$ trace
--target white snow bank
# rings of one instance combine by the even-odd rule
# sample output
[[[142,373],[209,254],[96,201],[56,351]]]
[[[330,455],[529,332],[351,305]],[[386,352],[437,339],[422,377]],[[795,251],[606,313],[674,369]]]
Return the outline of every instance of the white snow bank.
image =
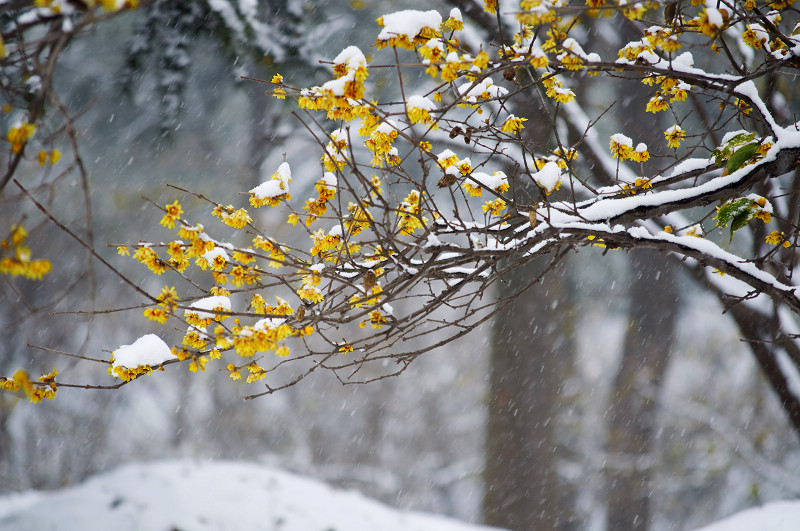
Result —
[[[52,492],[35,492],[0,497],[0,528],[18,531],[63,530],[100,531],[155,530],[178,529],[185,531],[214,530],[239,531],[273,530],[290,531],[331,530],[413,531],[488,531],[492,528],[464,523],[449,518],[395,510],[353,491],[338,490],[322,483],[253,463],[216,461],[184,461],[129,464],[114,471],[91,478],[82,484]]]
[[[800,528],[800,501],[783,501],[769,503],[760,507],[751,508],[697,530],[698,531],[793,531]]]

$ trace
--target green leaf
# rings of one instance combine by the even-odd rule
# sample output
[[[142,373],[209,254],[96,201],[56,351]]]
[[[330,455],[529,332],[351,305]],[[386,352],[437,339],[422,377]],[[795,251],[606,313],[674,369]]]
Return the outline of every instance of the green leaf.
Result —
[[[716,220],[717,227],[722,228],[726,227],[734,218],[743,212],[747,212],[751,210],[752,200],[745,198],[741,198],[726,203],[719,208],[717,213]]]
[[[755,154],[759,143],[753,142],[738,149],[728,160],[726,167],[726,171],[728,174],[732,173],[740,168]]]
[[[732,240],[735,231],[747,225],[754,215],[754,211],[750,209],[746,211],[739,213],[732,219],[730,229],[730,240]]]
[[[732,239],[735,232],[745,226],[757,213],[757,209],[752,208],[754,203],[753,200],[746,198],[740,198],[726,203],[719,208],[715,219],[718,228],[723,228],[730,224],[730,239]]]
[[[716,166],[720,166],[724,160],[730,159],[737,149],[743,145],[753,141],[756,135],[756,132],[750,133],[744,132],[736,135],[729,139],[724,145],[719,148],[714,150],[712,154]]]

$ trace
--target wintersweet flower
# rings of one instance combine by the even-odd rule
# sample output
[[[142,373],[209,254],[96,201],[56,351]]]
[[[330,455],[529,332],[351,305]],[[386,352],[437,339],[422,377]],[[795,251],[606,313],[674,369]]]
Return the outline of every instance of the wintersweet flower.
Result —
[[[681,142],[685,139],[686,135],[685,131],[681,127],[676,124],[664,131],[664,135],[667,140],[669,147],[674,148],[678,148]]]
[[[434,10],[428,11],[405,10],[378,17],[377,22],[382,28],[375,45],[379,50],[388,46],[413,50],[416,46],[424,44],[433,38],[439,36],[439,29],[442,24],[442,19],[440,14]]]
[[[273,96],[278,99],[285,99],[286,95],[285,91],[282,87],[278,87],[273,90]],[[278,73],[272,77],[271,82],[276,85],[283,85],[283,79],[282,75]]]
[[[521,123],[528,120],[525,118],[519,118],[511,114],[506,120],[500,128],[501,132],[512,134],[516,134],[521,131],[525,126]]]
[[[774,230],[769,234],[765,238],[766,243],[772,245],[776,245],[780,244],[784,247],[787,248],[791,246],[791,242],[785,239],[785,235],[783,231]]]
[[[610,145],[610,149],[613,157],[622,160],[631,159],[634,152],[632,142],[630,138],[620,133],[618,133],[611,136]]]
[[[633,151],[630,156],[631,160],[638,162],[644,162],[649,160],[650,156],[645,143],[639,143]]]
[[[171,205],[165,205],[165,214],[160,221],[159,224],[168,228],[174,228],[175,222],[180,220],[180,215],[184,212],[181,206],[176,199]]]
[[[488,201],[482,206],[482,210],[486,213],[496,216],[500,216],[502,211],[506,208],[506,202],[502,199],[498,198],[492,201]]]
[[[413,95],[408,98],[406,105],[406,108],[409,119],[412,123],[422,123],[426,124],[432,121],[429,111],[436,110],[436,107],[434,103],[426,97],[418,95]]]
[[[12,152],[15,154],[19,153],[27,142],[33,138],[36,128],[35,124],[24,122],[18,122],[12,126],[8,133],[7,138],[12,146]]]

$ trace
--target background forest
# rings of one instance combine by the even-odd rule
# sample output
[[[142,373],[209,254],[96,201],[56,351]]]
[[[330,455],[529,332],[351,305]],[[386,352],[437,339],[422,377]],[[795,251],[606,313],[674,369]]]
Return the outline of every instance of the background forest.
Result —
[[[313,373],[297,385],[258,399],[242,401],[243,388],[228,380],[221,366],[193,375],[180,366],[112,391],[64,389],[57,399],[34,406],[12,394],[0,393],[0,494],[64,486],[125,463],[185,456],[265,463],[361,491],[390,504],[516,529],[684,529],[703,525],[747,507],[800,495],[800,453],[798,438],[735,325],[714,297],[662,254],[588,248],[568,256],[566,264],[473,333],[419,357],[401,375],[363,385],[343,385],[329,373]],[[246,191],[268,178],[285,159],[296,175],[319,170],[319,148],[291,111],[262,84],[241,76],[270,80],[278,71],[295,86],[310,86],[329,76],[329,60],[348,44],[371,51],[381,15],[402,9],[436,9],[444,14],[459,4],[468,23],[462,40],[481,42],[480,24],[469,24],[470,2],[308,2],[288,0],[258,3],[258,28],[234,22],[225,2],[156,2],[90,26],[60,54],[53,79],[76,128],[85,180],[57,165],[18,170],[31,187],[48,182],[47,208],[70,229],[93,241],[98,252],[138,285],[156,294],[164,282],[130,259],[116,256],[116,244],[170,238],[151,203],[168,204],[179,195],[173,185],[217,199]],[[89,266],[90,256],[8,186],[0,197],[0,230],[24,220],[38,254],[47,254],[54,267],[46,282],[0,277],[0,367],[5,373],[21,366],[36,374],[53,369],[46,348],[98,357],[159,328],[142,318],[139,295],[104,268]],[[587,107],[597,110],[616,100],[602,127],[649,134],[633,107],[642,95],[613,93],[599,80]],[[594,19],[584,30],[598,48],[619,49],[630,39],[618,17]],[[498,375],[525,398],[514,408],[499,406],[493,389]],[[283,213],[261,209],[259,222],[274,227],[276,238],[292,238]],[[393,76],[372,75],[371,88],[385,100],[400,96]],[[91,379],[89,370],[72,358],[58,358],[75,384]],[[509,290],[540,273],[534,264],[503,280]],[[800,111],[796,85],[784,93],[789,111]],[[0,116],[5,131],[19,118],[12,112]],[[314,195],[312,181],[296,196]],[[6,2],[0,15],[6,23],[11,15]],[[615,515],[627,524],[615,528]]]

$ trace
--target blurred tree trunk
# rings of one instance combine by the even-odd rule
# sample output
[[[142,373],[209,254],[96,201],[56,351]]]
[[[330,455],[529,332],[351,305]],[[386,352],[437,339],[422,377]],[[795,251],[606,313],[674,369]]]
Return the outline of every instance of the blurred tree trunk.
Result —
[[[665,256],[649,249],[631,253],[628,322],[620,364],[612,388],[608,427],[608,460],[605,472],[607,504],[607,529],[647,530],[650,522],[650,478],[652,474],[651,452],[656,428],[655,400],[665,373],[673,343],[678,297],[675,281],[677,265]],[[654,160],[644,163],[646,174],[654,174],[657,159],[665,147],[661,131],[666,128],[662,117],[644,112],[652,93],[646,86],[638,86],[619,99],[619,126],[638,142],[645,142]],[[641,38],[641,32],[618,16],[622,41],[627,42]]]
[[[486,443],[484,518],[487,524],[520,531],[565,529],[571,519],[570,512],[562,507],[564,487],[557,474],[556,416],[560,404],[562,384],[566,368],[572,364],[574,356],[571,332],[575,316],[570,303],[568,280],[563,276],[552,274],[519,297],[496,316],[493,323],[490,374],[489,416]],[[500,288],[499,298],[512,295],[522,283],[538,274],[537,263],[521,269]]]
[[[655,400],[666,370],[673,343],[673,336],[678,299],[675,283],[676,265],[655,251],[646,250],[632,253],[629,315],[621,362],[613,384],[608,429],[609,433],[606,475],[608,508],[607,529],[643,530],[648,528],[650,520],[650,503],[651,453],[654,433],[656,428]]]

